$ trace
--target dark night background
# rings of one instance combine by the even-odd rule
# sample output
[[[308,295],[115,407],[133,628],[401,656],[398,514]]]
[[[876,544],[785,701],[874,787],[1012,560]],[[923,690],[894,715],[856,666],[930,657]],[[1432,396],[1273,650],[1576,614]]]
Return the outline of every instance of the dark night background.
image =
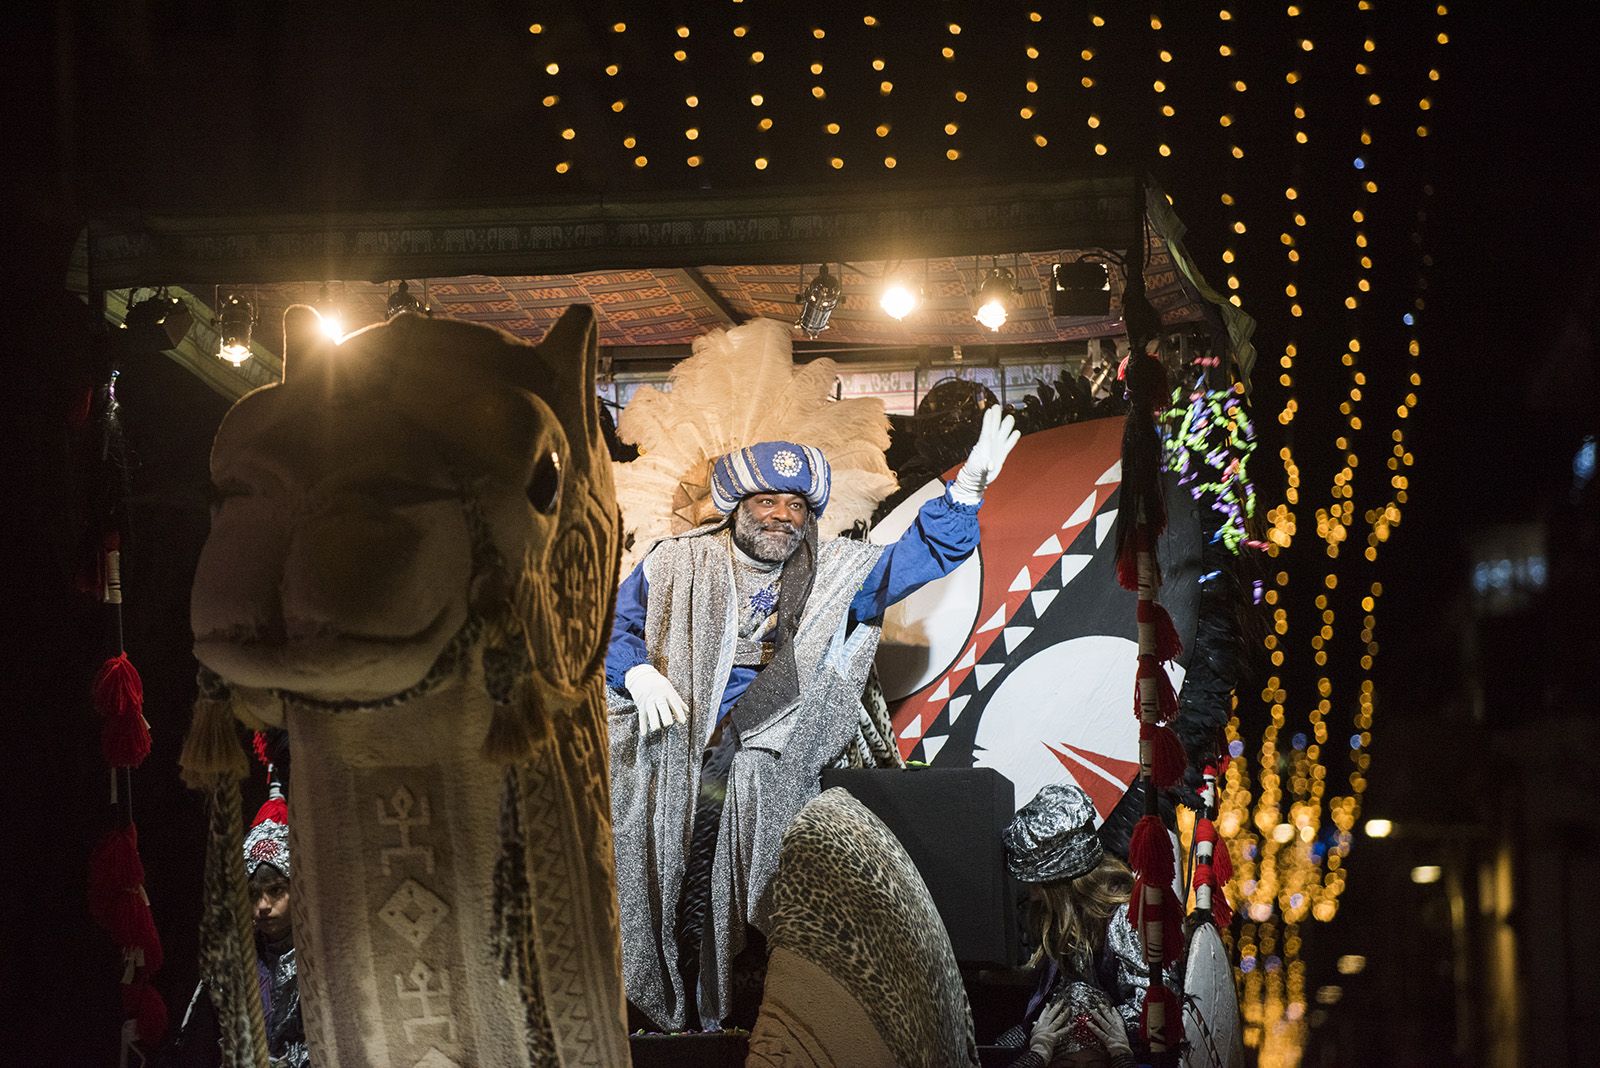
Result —
[[[1506,842],[1522,877],[1552,887],[1558,907],[1514,910],[1523,1003],[1555,1004],[1564,1031],[1524,1039],[1545,1064],[1593,1062],[1585,1042],[1600,1031],[1593,998],[1600,939],[1579,903],[1594,896],[1595,666],[1596,489],[1573,496],[1573,454],[1600,421],[1600,377],[1594,345],[1600,289],[1600,162],[1592,94],[1594,17],[1588,5],[1459,5],[1433,120],[1422,397],[1407,440],[1417,456],[1406,515],[1375,572],[1386,585],[1375,680],[1381,695],[1366,813],[1424,829],[1421,837],[1358,842],[1338,920],[1308,934],[1309,990],[1328,981],[1336,953],[1363,952],[1371,963],[1312,1035],[1307,1064],[1488,1064],[1494,1014],[1458,997],[1460,968],[1491,953],[1486,945],[1452,953],[1449,906],[1407,876],[1431,855],[1469,865]],[[345,36],[308,50],[326,65],[271,70],[244,49],[229,64],[204,50],[254,40],[281,43],[297,5],[168,3],[55,6],[17,15],[7,52],[6,465],[7,715],[1,770],[8,841],[4,949],[5,1063],[114,1064],[118,965],[110,942],[87,921],[82,897],[88,846],[104,828],[105,774],[84,692],[104,652],[101,608],[73,590],[96,467],[90,442],[67,432],[65,413],[105,359],[90,338],[93,316],[62,290],[70,242],[86,219],[158,204],[267,204],[285,194],[301,205],[403,199],[407,188],[499,194],[517,183],[522,142],[473,190],[471,149],[493,152],[503,130],[491,110],[459,109],[409,93],[403,70],[351,96],[330,63],[342,41],[425,42],[438,69],[471,69],[470,50],[433,33],[449,20],[394,4],[382,19],[326,16]],[[177,1020],[193,981],[192,906],[199,885],[201,804],[173,775],[192,690],[186,575],[205,532],[205,455],[225,402],[173,363],[157,357],[124,368],[119,388],[130,448],[128,643],[144,676],[156,750],[134,782],[150,892],[169,954],[159,983]],[[1511,612],[1479,619],[1469,582],[1476,539],[1495,528],[1528,522],[1546,542],[1550,587]],[[190,49],[187,63],[216,70],[216,101],[166,99],[149,67],[179,54],[173,40]],[[1204,269],[1215,271],[1223,223],[1215,208],[1183,197],[1181,176],[1166,179]],[[219,115],[243,115],[261,164],[215,165]],[[1260,319],[1265,380],[1279,299],[1248,273],[1267,253],[1244,257],[1245,306]],[[145,54],[118,29],[147,19],[161,48]],[[293,121],[311,100],[339,114],[302,134]],[[508,11],[525,22],[522,5],[478,5],[481,22]],[[1318,387],[1317,369],[1300,370],[1302,395]],[[1306,175],[1309,190],[1349,177]],[[278,160],[271,147],[304,141]],[[488,96],[517,86],[478,86]]]

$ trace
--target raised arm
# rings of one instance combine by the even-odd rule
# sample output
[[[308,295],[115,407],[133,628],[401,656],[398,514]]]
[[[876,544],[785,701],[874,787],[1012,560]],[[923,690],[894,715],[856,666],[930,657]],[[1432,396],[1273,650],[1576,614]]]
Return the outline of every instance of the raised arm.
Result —
[[[998,475],[1006,458],[1020,437],[1012,418],[995,405],[985,410],[978,440],[955,480],[947,485],[945,493],[923,505],[908,531],[883,553],[852,602],[851,617],[855,623],[880,618],[887,608],[929,582],[951,572],[973,552],[979,538],[977,511],[989,483]]]
[[[889,606],[903,599],[925,584],[949,573],[970,556],[978,543],[979,529],[977,517],[978,504],[957,503],[948,487],[946,492],[924,503],[911,525],[896,543],[886,548],[866,578],[851,604],[851,618],[855,623],[880,618]]]

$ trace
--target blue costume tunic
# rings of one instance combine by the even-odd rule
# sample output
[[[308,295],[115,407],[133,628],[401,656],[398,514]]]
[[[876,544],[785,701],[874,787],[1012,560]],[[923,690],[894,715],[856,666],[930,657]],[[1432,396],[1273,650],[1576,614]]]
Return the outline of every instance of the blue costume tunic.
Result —
[[[972,553],[979,539],[978,506],[953,501],[947,491],[923,504],[912,524],[894,545],[887,546],[852,601],[849,617],[852,624],[880,619],[889,606],[910,595],[926,583],[950,573]],[[649,584],[642,560],[618,589],[616,616],[606,662],[607,685],[624,692],[626,671],[648,660],[644,637]],[[719,716],[725,716],[761,670],[755,666],[734,665],[723,694]]]

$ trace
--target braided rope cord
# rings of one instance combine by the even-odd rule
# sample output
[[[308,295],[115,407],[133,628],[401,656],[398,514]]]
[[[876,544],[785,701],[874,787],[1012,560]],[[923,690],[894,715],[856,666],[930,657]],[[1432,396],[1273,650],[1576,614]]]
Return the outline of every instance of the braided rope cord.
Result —
[[[268,1056],[263,1009],[256,979],[252,919],[243,859],[242,801],[238,781],[229,779],[212,788],[207,798],[208,828],[204,873],[204,899],[200,933],[200,968],[215,1007],[221,1034],[224,1068],[267,1068]]]

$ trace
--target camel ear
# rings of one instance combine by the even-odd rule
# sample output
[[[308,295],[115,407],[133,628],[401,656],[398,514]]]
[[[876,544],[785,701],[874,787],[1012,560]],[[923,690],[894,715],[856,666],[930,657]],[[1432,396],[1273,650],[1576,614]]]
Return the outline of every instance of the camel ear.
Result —
[[[589,305],[572,305],[562,315],[536,348],[538,369],[528,367],[540,380],[523,383],[529,390],[542,396],[562,420],[563,427],[574,448],[574,463],[585,466],[600,437],[599,416],[595,382],[598,371],[598,331],[594,311]]]
[[[324,362],[333,342],[324,334],[320,315],[310,305],[296,304],[288,307],[284,314],[284,334],[283,373],[286,382],[292,369],[297,380],[304,376],[310,366]]]

